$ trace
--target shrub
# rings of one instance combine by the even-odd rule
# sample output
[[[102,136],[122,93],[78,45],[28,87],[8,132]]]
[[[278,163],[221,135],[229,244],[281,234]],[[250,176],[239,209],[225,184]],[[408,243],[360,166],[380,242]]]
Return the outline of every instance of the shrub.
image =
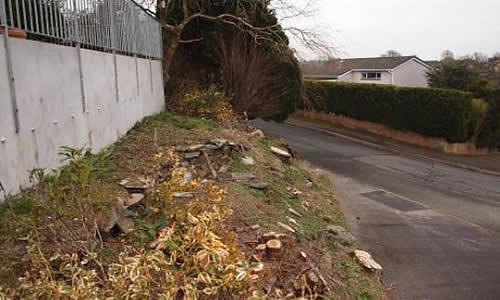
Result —
[[[300,71],[294,59],[279,61],[275,53],[241,37],[236,37],[228,41],[220,37],[215,50],[215,56],[220,65],[222,81],[222,86],[226,95],[230,96],[230,101],[235,111],[241,114],[244,113],[251,119],[259,117],[281,121],[294,111],[297,104],[300,100],[302,84]],[[290,57],[294,56],[290,53]]]
[[[486,147],[494,149],[500,148],[500,89],[486,91],[481,95],[485,99],[488,104],[488,110],[484,119],[480,127],[479,133],[477,137],[477,145],[481,147]]]
[[[178,109],[181,113],[189,116],[209,119],[214,120],[222,124],[230,124],[236,122],[237,118],[233,111],[232,106],[222,92],[220,92],[213,88],[204,91],[196,89],[189,93],[185,94],[178,104]]]
[[[472,104],[472,94],[454,90],[398,87],[394,86],[310,81],[306,83],[306,96],[308,102],[304,102],[303,108],[311,108],[323,112],[340,114],[357,119],[384,124],[398,130],[406,130],[429,136],[446,138],[449,142],[464,142],[474,136],[474,131],[477,127],[478,117],[474,112]]]

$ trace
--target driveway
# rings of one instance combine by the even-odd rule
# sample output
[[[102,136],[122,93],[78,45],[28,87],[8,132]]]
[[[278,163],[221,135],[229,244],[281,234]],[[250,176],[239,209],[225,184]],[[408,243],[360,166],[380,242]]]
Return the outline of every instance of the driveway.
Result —
[[[398,299],[500,299],[500,177],[478,173],[386,151],[312,130],[294,126],[260,121],[253,124],[268,134],[282,137],[305,159],[330,172],[337,190],[338,200],[353,232],[358,238],[360,247],[370,252],[384,267],[384,283],[393,289],[393,295]]]

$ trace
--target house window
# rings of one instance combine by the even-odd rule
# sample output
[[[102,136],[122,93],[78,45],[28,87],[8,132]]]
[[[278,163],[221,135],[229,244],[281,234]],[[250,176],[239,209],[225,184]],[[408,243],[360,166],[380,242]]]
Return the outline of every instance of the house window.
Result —
[[[361,80],[381,80],[381,73],[379,72],[364,72],[363,71]]]

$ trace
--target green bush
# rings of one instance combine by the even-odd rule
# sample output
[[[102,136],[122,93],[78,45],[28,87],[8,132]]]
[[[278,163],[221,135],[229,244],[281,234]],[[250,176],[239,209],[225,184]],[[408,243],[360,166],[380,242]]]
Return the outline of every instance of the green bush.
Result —
[[[311,108],[319,111],[343,115],[361,120],[384,124],[395,129],[415,132],[426,136],[446,138],[450,142],[464,142],[475,136],[475,130],[480,117],[474,111],[472,103],[473,98],[472,94],[454,90],[398,87],[387,85],[377,85],[329,82],[310,81],[306,82],[306,97],[307,101],[303,104],[303,108]]]
[[[481,124],[476,143],[480,147],[495,149],[500,149],[500,89],[492,89],[483,91],[479,96],[485,99],[488,105],[488,110],[486,114],[485,118]]]

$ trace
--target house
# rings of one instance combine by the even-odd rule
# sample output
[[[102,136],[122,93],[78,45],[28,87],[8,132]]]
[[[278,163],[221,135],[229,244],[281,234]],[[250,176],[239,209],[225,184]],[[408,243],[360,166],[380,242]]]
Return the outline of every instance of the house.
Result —
[[[305,79],[314,80],[341,81],[345,82],[383,84],[391,84],[399,86],[416,87],[428,87],[426,73],[432,68],[427,63],[415,56],[402,56],[400,57],[385,57],[363,58],[341,59],[335,59],[327,61],[319,61],[307,62],[302,64],[302,69]]]

